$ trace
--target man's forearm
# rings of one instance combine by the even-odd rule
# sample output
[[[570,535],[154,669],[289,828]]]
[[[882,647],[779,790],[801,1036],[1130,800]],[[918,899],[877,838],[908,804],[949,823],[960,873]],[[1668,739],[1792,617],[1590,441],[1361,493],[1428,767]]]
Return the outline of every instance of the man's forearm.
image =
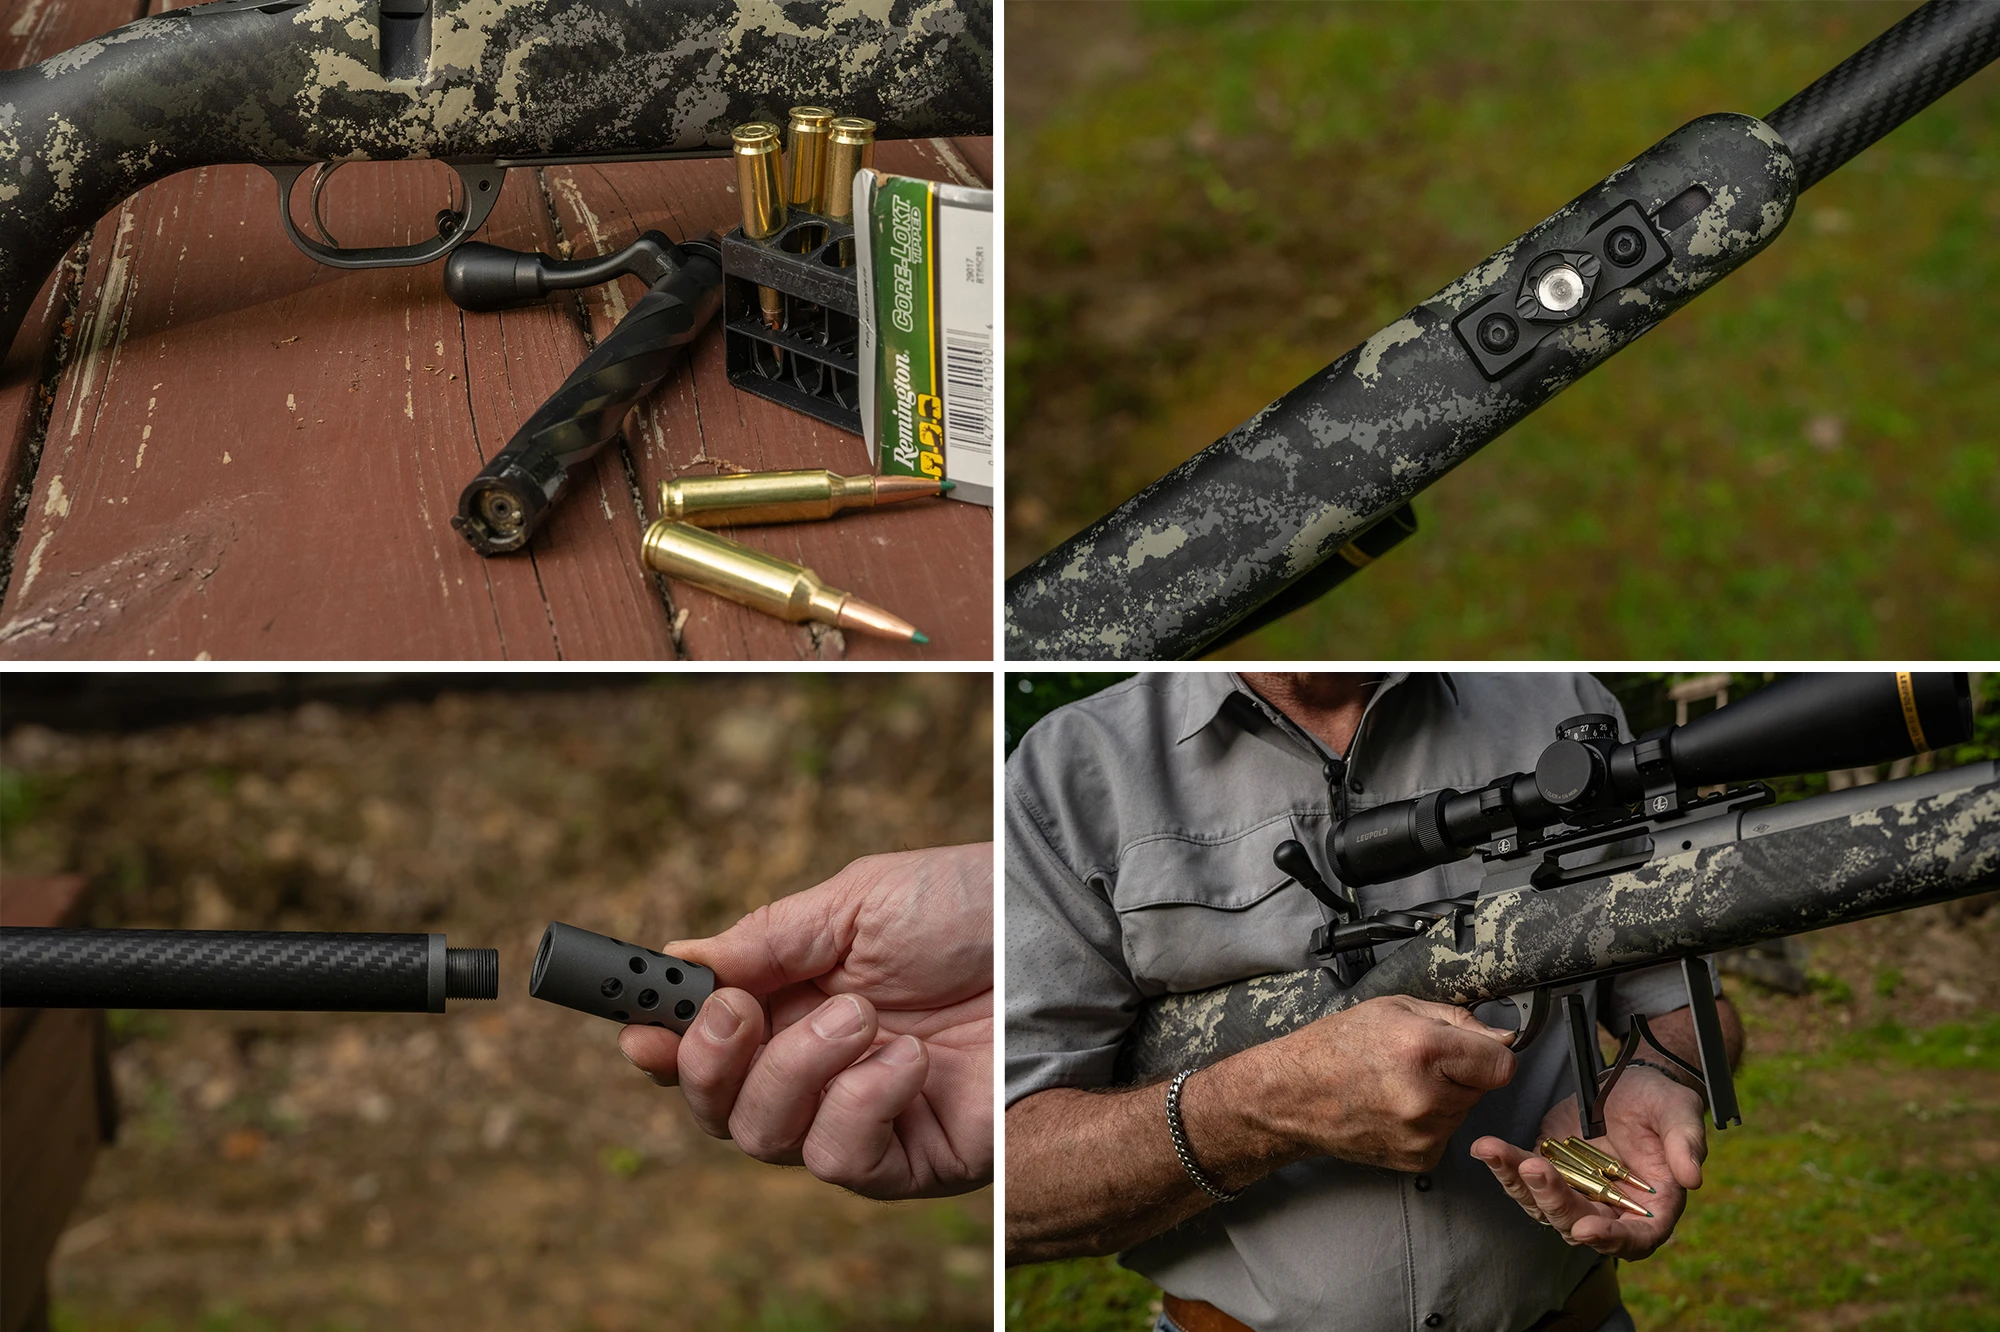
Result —
[[[1007,1110],[1007,1259],[1010,1264],[1113,1253],[1167,1231],[1214,1201],[1192,1181],[1175,1153],[1165,1114],[1165,1083],[1133,1089],[1104,1092],[1054,1088],[1025,1098]],[[1182,1086],[1182,1123],[1202,1172],[1221,1190],[1238,1190],[1302,1154],[1256,1115],[1261,1064],[1250,1051],[1199,1072]]]

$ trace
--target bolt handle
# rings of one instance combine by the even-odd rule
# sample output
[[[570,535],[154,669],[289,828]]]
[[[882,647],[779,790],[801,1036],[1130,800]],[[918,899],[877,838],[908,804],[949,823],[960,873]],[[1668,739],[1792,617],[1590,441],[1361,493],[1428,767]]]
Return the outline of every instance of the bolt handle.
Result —
[[[1283,872],[1291,876],[1340,919],[1351,920],[1355,915],[1355,906],[1334,892],[1319,874],[1306,849],[1299,841],[1288,839],[1278,845],[1273,854],[1274,864]]]
[[[714,972],[704,966],[560,922],[550,923],[538,948],[529,986],[530,996],[622,1023],[661,1026],[682,1035],[716,985]]]
[[[444,285],[447,295],[463,309],[486,313],[535,303],[552,291],[593,286],[627,275],[638,276],[650,286],[672,275],[686,260],[679,247],[658,231],[649,231],[619,251],[589,259],[561,260],[536,252],[521,252],[483,242],[465,242],[452,252],[445,265]]]

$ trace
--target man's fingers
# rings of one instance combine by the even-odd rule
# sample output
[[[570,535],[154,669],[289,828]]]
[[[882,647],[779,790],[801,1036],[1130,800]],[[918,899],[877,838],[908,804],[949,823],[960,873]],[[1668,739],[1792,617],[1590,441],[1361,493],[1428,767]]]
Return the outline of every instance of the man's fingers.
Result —
[[[1432,1065],[1440,1075],[1454,1083],[1481,1091],[1490,1091],[1506,1085],[1511,1079],[1517,1067],[1517,1058],[1508,1048],[1489,1035],[1479,1033],[1454,1023],[1453,1031],[1441,1033],[1443,1047],[1434,1054]],[[1491,1031],[1474,1020],[1474,1026],[1481,1033]]]
[[[1452,1005],[1422,1002],[1422,1009],[1430,1015],[1461,1029],[1499,1042],[1504,1045],[1511,1045],[1517,1035],[1515,1031],[1492,1026],[1481,1021],[1470,1010]]]
[[[1471,1154],[1490,1168],[1505,1192],[1533,1218],[1539,1222],[1544,1218],[1533,1194],[1520,1177],[1519,1167],[1531,1155],[1498,1137],[1486,1136],[1478,1139],[1471,1145]]]
[[[676,1085],[678,1079],[677,1056],[681,1038],[670,1030],[642,1024],[626,1025],[619,1035],[619,1046],[625,1057],[659,1086],[668,1087]]]
[[[801,1149],[803,1164],[818,1178],[870,1197],[903,1197],[908,1191],[910,1168],[895,1135],[895,1121],[921,1093],[929,1071],[928,1049],[916,1037],[902,1035],[836,1076],[829,1085]]]
[[[1702,1163],[1706,1150],[1705,1132],[1698,1125],[1694,1128],[1671,1131],[1662,1136],[1669,1168],[1676,1182],[1685,1190],[1699,1189],[1702,1182]]]
[[[1535,1205],[1544,1217],[1574,1243],[1583,1243],[1585,1238],[1573,1235],[1574,1227],[1587,1217],[1605,1217],[1601,1205],[1593,1202],[1571,1188],[1563,1181],[1553,1165],[1538,1156],[1526,1158],[1519,1168],[1519,1175],[1534,1199]]]
[[[746,1153],[766,1162],[795,1164],[828,1084],[868,1049],[879,1025],[872,1004],[856,995],[835,995],[809,1017],[774,1035],[746,1078],[729,1119],[729,1134]]]
[[[679,1081],[696,1123],[713,1137],[730,1138],[730,1120],[764,1034],[764,1015],[754,998],[741,990],[721,989],[709,996],[679,1043],[677,1058]]]

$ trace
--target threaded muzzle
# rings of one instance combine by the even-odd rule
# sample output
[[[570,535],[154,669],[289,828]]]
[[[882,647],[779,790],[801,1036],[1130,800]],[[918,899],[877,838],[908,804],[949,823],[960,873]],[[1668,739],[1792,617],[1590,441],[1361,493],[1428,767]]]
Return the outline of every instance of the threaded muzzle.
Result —
[[[446,951],[446,998],[451,999],[493,1000],[498,996],[498,950],[492,949],[449,947]]]

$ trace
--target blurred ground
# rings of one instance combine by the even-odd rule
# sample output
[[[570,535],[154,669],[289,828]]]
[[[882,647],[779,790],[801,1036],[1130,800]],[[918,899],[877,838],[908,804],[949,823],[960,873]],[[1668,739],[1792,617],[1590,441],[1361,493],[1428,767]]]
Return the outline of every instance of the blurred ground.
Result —
[[[613,1025],[525,998],[531,951],[551,917],[652,944],[715,931],[760,902],[813,885],[860,854],[990,838],[992,735],[989,676],[974,675],[688,677],[580,694],[468,694],[372,709],[303,708],[120,736],[16,728],[0,746],[0,850],[11,873],[75,870],[91,878],[96,925],[448,931],[454,945],[501,949],[501,1001],[453,1004],[449,1015],[114,1014],[123,1129],[100,1162],[55,1260],[56,1326],[78,1332],[442,1327],[816,1329],[971,1328],[991,1325],[991,1195],[885,1206],[747,1159],[692,1127],[678,1093],[656,1089],[619,1057]]]
[[[1021,4],[1008,5],[1008,570],[1018,569],[1329,362],[1683,122],[1714,110],[1767,113],[1910,9],[1892,4],[1365,5]],[[2000,73],[1990,67],[1810,192],[1771,249],[1417,499],[1422,531],[1329,598],[1241,642],[1230,656],[1372,658],[1979,657],[2000,644],[2000,454],[1993,389],[2000,366]]]

